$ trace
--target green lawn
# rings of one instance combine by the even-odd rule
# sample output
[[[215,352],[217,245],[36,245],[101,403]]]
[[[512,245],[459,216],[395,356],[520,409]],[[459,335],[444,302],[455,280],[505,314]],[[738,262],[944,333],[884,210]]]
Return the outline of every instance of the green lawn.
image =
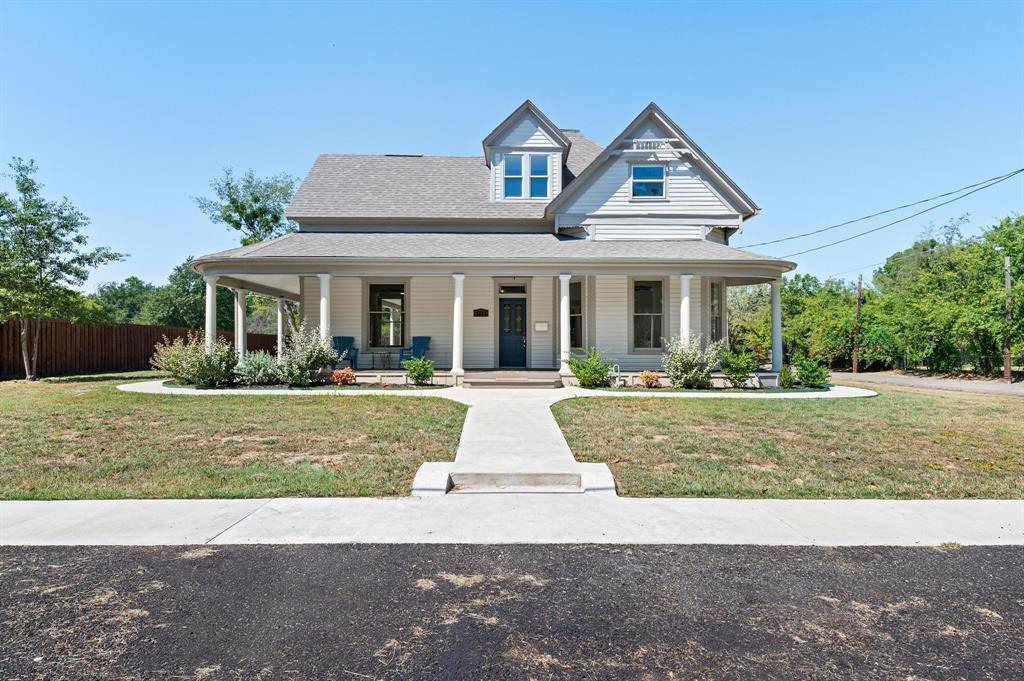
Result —
[[[153,375],[141,373],[116,376],[75,377],[27,383],[19,381],[0,382],[0,499],[165,498],[308,496],[407,496],[416,470],[423,461],[453,461],[466,408],[452,401],[436,398],[363,395],[321,396],[173,396],[124,393],[115,389],[116,384]]]
[[[617,481],[620,494],[635,496],[699,496],[759,498],[1024,498],[1024,400],[1018,398],[873,386],[880,396],[867,399],[819,400],[779,400],[578,398],[553,405],[553,411],[578,461],[608,463]]]

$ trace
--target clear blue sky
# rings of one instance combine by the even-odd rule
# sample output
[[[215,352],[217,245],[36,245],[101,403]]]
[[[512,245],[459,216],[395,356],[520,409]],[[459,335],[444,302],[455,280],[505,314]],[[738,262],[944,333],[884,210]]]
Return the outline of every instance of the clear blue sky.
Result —
[[[225,167],[302,176],[320,152],[479,153],[481,139],[524,98],[531,98],[561,127],[577,127],[599,142],[608,143],[651,99],[663,107],[764,209],[733,242],[742,245],[796,233],[939,193],[1024,166],[1024,2],[870,3],[565,4],[518,2],[508,4],[158,3],[13,2],[0,1],[0,159],[18,155],[36,160],[50,196],[66,195],[92,218],[91,243],[129,253],[128,260],[99,269],[86,288],[133,274],[158,282],[183,258],[235,246],[238,236],[208,222],[190,201]],[[800,271],[826,276],[878,261],[913,241],[926,225],[970,212],[973,231],[1013,211],[1024,212],[1024,180],[1020,177],[950,206],[852,243],[798,258]],[[878,220],[760,251],[780,256],[882,223]]]

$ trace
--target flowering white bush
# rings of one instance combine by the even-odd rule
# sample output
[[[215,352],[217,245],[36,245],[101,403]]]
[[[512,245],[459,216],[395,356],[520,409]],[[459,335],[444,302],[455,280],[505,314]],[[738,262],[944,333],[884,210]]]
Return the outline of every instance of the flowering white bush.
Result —
[[[247,353],[235,368],[235,373],[240,384],[248,386],[273,384],[279,382],[279,370],[277,359],[266,351],[257,350]]]
[[[279,373],[281,380],[291,386],[308,386],[316,380],[324,369],[329,367],[341,358],[333,348],[330,340],[320,338],[318,329],[308,329],[304,324],[287,339],[279,369]]]
[[[211,387],[231,384],[234,379],[234,370],[239,358],[234,348],[222,339],[218,338],[214,344],[211,352],[207,354],[204,335],[200,333],[190,332],[186,338],[179,337],[169,341],[165,335],[162,342],[156,344],[151,363],[154,368],[167,372],[179,383],[204,387]]]
[[[723,346],[721,341],[710,343],[702,348],[699,335],[692,335],[686,343],[681,338],[673,337],[665,346],[663,357],[663,367],[673,387],[691,389],[706,389],[712,387],[711,376],[713,369],[718,365]]]

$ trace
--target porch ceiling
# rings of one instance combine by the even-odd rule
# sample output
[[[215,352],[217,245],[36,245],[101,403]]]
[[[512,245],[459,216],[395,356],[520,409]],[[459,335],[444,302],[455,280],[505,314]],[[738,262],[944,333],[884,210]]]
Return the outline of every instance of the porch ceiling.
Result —
[[[300,293],[300,276],[293,274],[269,274],[233,273],[218,278],[219,285],[243,289],[254,292],[298,301]]]

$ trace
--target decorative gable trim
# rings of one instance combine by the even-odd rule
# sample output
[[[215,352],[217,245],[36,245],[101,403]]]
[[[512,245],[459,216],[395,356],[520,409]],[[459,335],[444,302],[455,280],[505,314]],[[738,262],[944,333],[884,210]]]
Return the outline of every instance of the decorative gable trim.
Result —
[[[679,142],[684,148],[674,150],[691,158],[697,167],[709,176],[713,183],[723,189],[727,196],[740,210],[742,217],[746,219],[760,212],[759,207],[686,133],[652,101],[584,170],[579,176],[548,204],[545,214],[549,217],[581,190],[589,181],[610,160],[617,156],[625,154],[650,153],[652,145],[662,150],[672,148],[672,142]],[[642,138],[632,139],[631,134],[646,120],[651,120],[675,136],[675,138],[661,139]],[[628,149],[622,147],[628,143]]]
[[[497,141],[524,115],[528,113],[533,115],[539,122],[545,132],[565,154],[571,146],[571,142],[549,118],[533,104],[531,100],[527,99],[492,131],[483,141],[483,147],[485,162],[489,167],[491,163],[491,152]]]

